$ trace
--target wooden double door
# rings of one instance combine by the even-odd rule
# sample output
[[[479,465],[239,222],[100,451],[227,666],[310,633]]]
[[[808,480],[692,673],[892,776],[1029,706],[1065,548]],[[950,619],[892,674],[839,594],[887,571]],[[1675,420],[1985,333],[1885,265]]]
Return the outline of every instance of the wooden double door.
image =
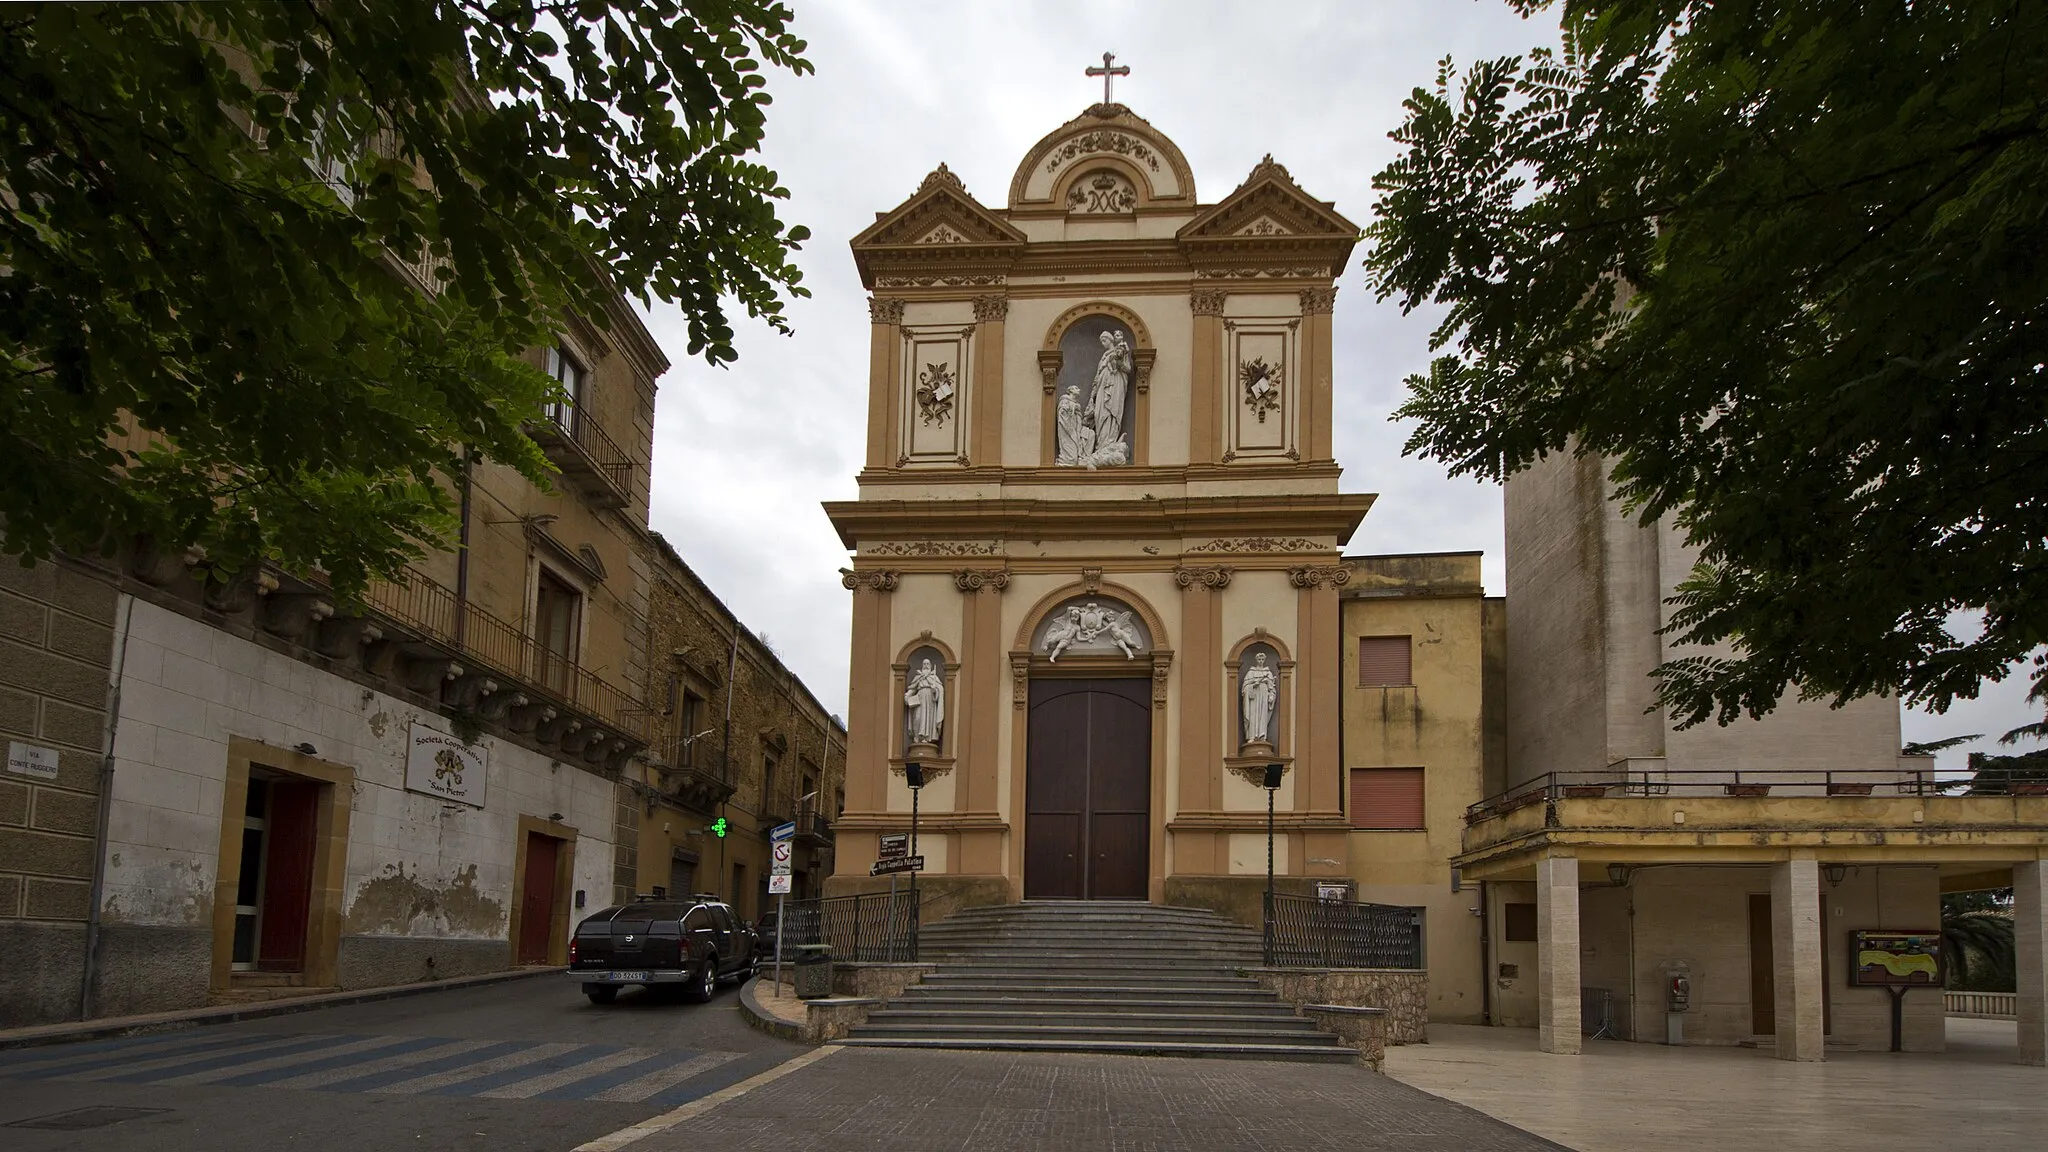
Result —
[[[1027,738],[1024,898],[1028,899],[1148,899],[1152,717],[1151,680],[1037,678],[1030,684]]]

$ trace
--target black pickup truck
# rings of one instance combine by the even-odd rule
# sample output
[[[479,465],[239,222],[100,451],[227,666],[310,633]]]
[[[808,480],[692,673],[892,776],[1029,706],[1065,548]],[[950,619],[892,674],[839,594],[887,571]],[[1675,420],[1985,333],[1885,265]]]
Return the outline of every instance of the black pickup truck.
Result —
[[[720,982],[748,979],[758,968],[758,950],[753,930],[727,905],[708,895],[682,898],[641,898],[633,903],[606,908],[581,921],[570,941],[568,978],[581,984],[584,994],[595,1004],[611,1003],[622,985],[680,986],[696,1000],[710,1000]]]

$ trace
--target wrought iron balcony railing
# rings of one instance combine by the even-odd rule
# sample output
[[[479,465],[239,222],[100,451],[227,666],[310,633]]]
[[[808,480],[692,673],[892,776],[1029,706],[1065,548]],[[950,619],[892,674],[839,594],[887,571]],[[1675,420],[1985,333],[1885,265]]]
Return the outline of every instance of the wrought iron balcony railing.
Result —
[[[401,582],[374,582],[365,594],[365,602],[379,614],[493,673],[518,681],[523,689],[593,717],[618,734],[642,744],[648,743],[649,712],[636,697],[565,657],[543,647],[517,627],[472,604],[460,604],[452,591],[410,568]]]
[[[590,413],[579,407],[565,407],[552,419],[530,426],[529,431],[546,455],[561,469],[565,478],[605,507],[621,507],[631,502],[634,464],[632,456],[611,437]]]

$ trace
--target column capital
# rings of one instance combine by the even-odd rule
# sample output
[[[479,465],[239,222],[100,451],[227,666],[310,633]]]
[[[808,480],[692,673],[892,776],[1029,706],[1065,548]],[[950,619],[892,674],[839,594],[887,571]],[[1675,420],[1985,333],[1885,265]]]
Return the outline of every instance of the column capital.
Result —
[[[1289,568],[1288,573],[1290,582],[1295,588],[1308,589],[1321,587],[1340,588],[1349,583],[1350,570],[1342,564],[1332,565],[1314,565]]]
[[[872,325],[897,325],[902,323],[904,317],[905,301],[899,298],[871,297],[868,303]]]
[[[898,588],[901,574],[898,570],[884,569],[873,569],[863,570],[841,569],[842,587],[857,592],[864,590],[877,593],[890,593]]]
[[[973,298],[974,315],[977,323],[999,322],[1006,319],[1009,302],[1005,295],[978,295]]]
[[[1224,291],[1212,289],[1198,289],[1191,292],[1190,298],[1193,314],[1197,316],[1215,316],[1220,317],[1223,313],[1228,294]]]
[[[958,569],[953,572],[953,578],[957,589],[965,594],[986,591],[999,594],[1007,588],[1011,578],[1010,572],[1005,568],[985,569]]]
[[[1176,585],[1183,589],[1188,589],[1198,584],[1212,590],[1222,590],[1230,585],[1235,571],[1231,567],[1219,565],[1204,566],[1180,566],[1175,568],[1173,574]]]
[[[1302,290],[1299,295],[1301,308],[1304,314],[1328,314],[1333,312],[1337,289],[1334,285],[1329,287],[1321,287]]]

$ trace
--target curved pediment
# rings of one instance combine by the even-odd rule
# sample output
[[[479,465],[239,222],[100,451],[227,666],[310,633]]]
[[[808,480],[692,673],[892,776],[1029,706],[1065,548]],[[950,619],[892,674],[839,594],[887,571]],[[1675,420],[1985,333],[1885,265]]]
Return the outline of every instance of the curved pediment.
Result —
[[[1098,104],[1041,139],[1028,151],[1013,178],[1007,203],[1010,209],[1044,209],[1056,211],[1134,211],[1155,205],[1191,210],[1196,202],[1192,172],[1180,148],[1146,121],[1119,104]],[[1069,203],[1078,187],[1079,199]],[[1106,177],[1114,183],[1097,184]]]

